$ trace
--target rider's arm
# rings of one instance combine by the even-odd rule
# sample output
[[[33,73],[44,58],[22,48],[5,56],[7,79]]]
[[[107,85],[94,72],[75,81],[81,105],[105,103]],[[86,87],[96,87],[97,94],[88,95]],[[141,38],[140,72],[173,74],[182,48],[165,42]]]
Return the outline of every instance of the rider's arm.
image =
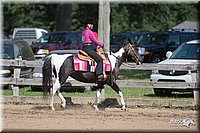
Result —
[[[104,47],[104,44],[98,40],[96,38],[93,32],[90,32],[89,35],[89,37],[92,41],[93,42],[99,46]]]

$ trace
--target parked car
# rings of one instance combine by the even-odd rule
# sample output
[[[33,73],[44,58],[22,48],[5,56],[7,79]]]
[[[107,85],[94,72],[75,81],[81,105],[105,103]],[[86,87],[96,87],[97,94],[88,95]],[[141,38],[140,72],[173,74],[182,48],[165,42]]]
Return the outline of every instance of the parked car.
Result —
[[[173,51],[184,42],[190,41],[191,40],[200,39],[200,33],[195,31],[190,31],[182,30],[180,31],[170,31],[156,32],[152,32],[141,36],[135,44],[137,48],[139,53],[142,57],[143,58],[143,62],[157,63],[167,58],[165,57],[167,51]]]
[[[8,39],[9,37],[8,33],[4,32],[3,33],[3,39]]]
[[[115,52],[120,46],[121,45],[122,45],[124,41],[130,39],[131,43],[133,44],[139,39],[141,35],[149,33],[147,32],[124,32],[122,33],[115,33],[111,34],[110,39],[110,51]]]
[[[181,65],[186,64],[199,63],[200,59],[200,40],[193,40],[195,41],[191,41],[184,43],[177,48],[173,53],[171,52],[166,53],[171,56],[167,59],[163,61],[158,63],[159,64],[171,64],[169,65],[177,64]],[[182,71],[184,70],[152,70],[152,74],[150,76],[150,80],[156,82],[199,82],[199,71],[193,70],[195,71],[188,70]],[[183,88],[185,87],[176,89],[166,88],[154,88],[154,93],[158,96],[170,95],[172,92],[173,91],[191,91],[194,89]]]
[[[31,61],[35,60],[33,52],[29,44],[25,41],[21,39],[3,39],[3,42],[1,46],[1,56],[0,58],[3,59],[8,60],[12,60],[16,58],[22,58],[22,60],[31,60]],[[2,66],[0,72],[0,76],[3,77],[13,77],[14,71],[14,67],[12,66]],[[25,67],[23,67],[21,68],[20,77],[25,78],[25,77],[30,78],[32,77],[32,74],[33,68]]]
[[[61,86],[61,91],[72,91],[76,90],[85,91],[89,91],[93,89],[91,87],[79,86],[73,86],[69,83],[65,83],[65,84],[62,88]],[[49,53],[44,57],[43,58],[42,60],[44,61],[46,57],[47,57],[53,54],[61,55],[65,55],[65,57],[67,57],[71,55],[76,54],[80,51],[78,50],[54,50],[56,51],[52,51]],[[39,67],[35,67],[33,71],[33,78],[41,78],[43,77],[42,72],[42,68],[41,66]],[[40,91],[42,90],[42,86],[38,85],[37,86],[33,85],[35,86],[31,86],[31,90],[34,91]],[[70,77],[66,80],[71,81],[69,80],[74,80],[74,79]],[[55,76],[53,75],[52,75],[53,77]],[[63,56],[62,57],[63,59]]]
[[[32,49],[35,55],[36,60],[37,59],[40,59],[45,56],[50,52],[56,50],[68,50],[72,49],[73,50],[77,50],[82,48],[82,36],[81,32],[75,32],[61,31],[59,32],[50,32],[44,35],[33,43],[31,46]]]
[[[13,35],[14,40],[15,38],[19,38],[25,40],[29,45],[32,44],[33,41],[36,41],[36,39],[40,38],[40,37],[48,32],[47,30],[39,28],[14,28]]]

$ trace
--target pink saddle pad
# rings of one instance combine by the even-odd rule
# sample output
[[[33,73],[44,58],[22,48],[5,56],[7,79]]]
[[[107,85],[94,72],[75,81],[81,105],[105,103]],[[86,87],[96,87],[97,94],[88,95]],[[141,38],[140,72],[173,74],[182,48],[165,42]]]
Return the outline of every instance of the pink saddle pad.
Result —
[[[74,71],[80,71],[91,72],[95,72],[96,66],[97,63],[92,61],[86,61],[80,60],[77,56],[73,56],[74,66]],[[103,68],[104,72],[105,70],[106,72],[111,71],[111,66],[108,58],[107,57],[104,61]]]

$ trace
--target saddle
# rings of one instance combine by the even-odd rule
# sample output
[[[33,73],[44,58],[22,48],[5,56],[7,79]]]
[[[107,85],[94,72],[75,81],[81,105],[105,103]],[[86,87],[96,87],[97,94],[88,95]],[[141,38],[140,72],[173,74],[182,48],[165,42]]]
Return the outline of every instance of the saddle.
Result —
[[[78,58],[83,61],[90,62],[95,62],[92,64],[96,63],[94,59],[87,54],[87,53],[82,50],[79,50],[79,53],[77,55]],[[97,54],[103,59],[103,63],[104,65],[108,63],[108,60],[106,60],[106,57],[102,50],[103,49],[97,49]],[[104,69],[103,68],[104,82],[106,80],[107,76]]]
[[[90,57],[87,53],[82,50],[79,50],[79,53],[77,55],[80,60],[87,61],[96,61],[94,59]],[[97,53],[104,61],[105,59],[106,58],[104,53],[103,53],[101,49],[99,49],[98,48]]]

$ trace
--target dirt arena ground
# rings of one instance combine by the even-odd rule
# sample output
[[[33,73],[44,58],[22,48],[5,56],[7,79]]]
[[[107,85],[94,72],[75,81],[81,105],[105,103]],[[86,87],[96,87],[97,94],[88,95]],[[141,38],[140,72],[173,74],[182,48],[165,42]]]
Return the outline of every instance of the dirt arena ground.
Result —
[[[121,111],[120,108],[103,108],[99,111],[95,111],[91,106],[87,105],[80,105],[68,106],[64,109],[60,108],[60,106],[56,104],[56,111],[51,111],[47,105],[21,105],[5,104],[2,106],[3,112],[3,131],[35,131],[64,131],[62,130],[71,131],[116,131],[120,132],[129,131],[133,132],[146,131],[152,131],[150,132],[159,131],[171,131],[169,132],[177,131],[188,132],[186,131],[199,132],[198,112],[191,110],[169,109],[142,108],[128,108],[127,111]],[[177,120],[181,121],[186,118],[190,118],[196,125],[190,124],[188,128],[184,126]]]

